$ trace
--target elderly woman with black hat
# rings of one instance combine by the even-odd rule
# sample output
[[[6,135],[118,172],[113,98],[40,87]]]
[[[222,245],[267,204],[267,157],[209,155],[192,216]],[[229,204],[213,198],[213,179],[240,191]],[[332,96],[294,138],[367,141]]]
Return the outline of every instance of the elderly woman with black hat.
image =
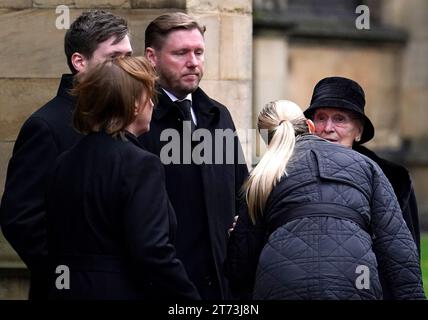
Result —
[[[315,125],[315,134],[329,141],[340,144],[353,149],[375,161],[380,167],[392,185],[402,211],[403,217],[414,239],[420,254],[420,234],[417,204],[410,176],[408,172],[404,167],[379,157],[372,151],[361,145],[370,140],[374,137],[374,128],[370,120],[364,113],[365,101],[365,95],[363,90],[359,84],[353,80],[341,77],[327,77],[318,82],[314,89],[310,105],[304,113],[307,118],[312,119]]]
[[[374,128],[370,120],[364,113],[365,101],[365,93],[359,84],[353,80],[341,77],[328,77],[319,81],[314,88],[310,105],[304,113],[307,118],[312,119],[315,125],[315,134],[329,141],[351,148],[360,153],[368,157],[378,164],[392,185],[401,209],[403,217],[414,239],[420,256],[420,234],[417,204],[410,176],[408,172],[404,167],[381,158],[372,151],[361,145],[370,140],[374,137]],[[385,298],[390,298],[390,291],[386,286],[385,282],[381,279]]]

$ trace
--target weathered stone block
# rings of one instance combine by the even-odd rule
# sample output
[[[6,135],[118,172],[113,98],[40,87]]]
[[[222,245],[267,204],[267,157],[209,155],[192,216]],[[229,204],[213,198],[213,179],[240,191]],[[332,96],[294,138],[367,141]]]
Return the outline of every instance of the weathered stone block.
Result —
[[[251,81],[221,81],[203,80],[201,83],[201,88],[212,98],[226,106],[231,114],[241,142],[242,143],[247,164],[251,163],[252,142],[251,121],[252,117],[251,104],[251,98],[252,94]]]
[[[220,49],[220,76],[221,80],[250,80],[252,77],[252,15],[237,15],[221,14]]]
[[[205,66],[204,79],[209,80],[215,80],[219,79],[220,71],[220,65],[219,61],[220,51],[220,19],[219,15],[195,15],[195,17],[201,25],[206,25],[206,31],[204,36],[205,40]]]
[[[386,2],[384,0],[381,4],[382,15],[382,19],[386,24],[398,26],[403,26],[403,12],[408,4],[407,4],[401,0],[390,0]]]
[[[174,8],[179,9],[185,9],[186,7],[186,0],[130,0],[131,8],[151,9]]]
[[[75,8],[77,6],[75,5],[76,1],[74,0],[33,0],[33,6],[36,8],[55,8],[58,6],[63,5],[67,6],[71,8]]]
[[[144,33],[147,26],[150,22],[158,16],[166,12],[166,10],[140,10],[136,9],[134,10],[128,10],[112,11],[116,14],[123,17],[128,21],[128,25],[130,30],[131,38],[131,44],[133,48],[133,54],[137,56],[144,55],[144,41],[145,37]]]
[[[249,14],[253,13],[252,12],[252,1],[250,0],[238,0],[228,1],[220,0],[216,0],[219,4],[219,9],[222,11],[234,13]]]
[[[221,0],[187,0],[187,10],[194,12],[211,12],[218,11],[232,13],[248,14],[252,12],[252,0],[231,0],[227,1]]]
[[[130,8],[130,0],[33,0],[34,7],[43,8],[54,8],[60,5],[65,5],[71,8]]]
[[[116,9],[123,8],[130,8],[130,1],[128,0],[75,0],[76,6],[78,8],[112,8]]]
[[[406,90],[407,88],[416,89],[423,89],[428,90],[428,75],[427,68],[420,67],[426,65],[427,61],[428,51],[428,39],[423,41],[412,41],[407,47],[404,51],[403,60],[404,67],[403,74],[403,89]]]
[[[29,116],[32,113],[54,97],[56,94],[59,83],[59,79],[0,79],[0,105],[2,106],[0,109],[0,141],[10,141],[15,140],[18,133],[23,123]]]
[[[218,12],[219,10],[219,5],[217,0],[211,0],[213,1],[207,0],[186,0],[186,5],[187,11],[190,13],[203,12]]]
[[[48,78],[57,77],[62,73],[67,72],[68,68],[65,61],[65,55],[63,51],[63,41],[65,30],[58,30],[55,25],[56,17],[55,10],[50,10],[30,9],[14,12],[2,13],[0,21],[0,37],[2,41],[0,44],[0,68],[2,78],[20,78],[33,77]]]
[[[253,48],[254,58],[253,56],[254,77],[253,81],[254,85],[253,109],[254,111],[253,118],[253,123],[256,124],[256,120],[260,111],[266,103],[276,100],[282,100],[286,98],[287,94],[286,95],[287,70],[288,44],[284,37],[264,37],[254,37]],[[266,58],[267,51],[269,54],[269,59]]]
[[[0,8],[20,9],[31,8],[33,5],[33,1],[31,0],[2,0],[0,3]]]
[[[417,138],[421,137],[428,136],[428,130],[426,122],[427,116],[426,118],[427,110],[426,103],[428,100],[428,91],[425,89],[409,89],[404,90],[402,96],[401,119],[401,124],[402,132],[403,136],[408,137]]]
[[[57,17],[55,10],[47,9],[32,9],[15,12],[0,12],[0,37],[2,41],[0,44],[0,63],[1,77],[6,78],[56,78],[62,74],[69,72],[63,47],[65,30],[58,30],[55,25]],[[166,11],[164,10],[110,10],[114,13],[127,19],[131,32],[131,40],[135,55],[141,55],[144,51],[144,31],[149,22],[157,16]],[[70,24],[84,10],[78,9],[70,10]]]
[[[411,41],[415,40],[420,41],[423,39],[428,40],[428,29],[424,27],[428,17],[428,2],[423,0],[404,1],[398,0],[391,0],[389,1],[384,1],[383,4],[382,19],[385,19],[385,22],[392,25],[403,28],[411,33]]]

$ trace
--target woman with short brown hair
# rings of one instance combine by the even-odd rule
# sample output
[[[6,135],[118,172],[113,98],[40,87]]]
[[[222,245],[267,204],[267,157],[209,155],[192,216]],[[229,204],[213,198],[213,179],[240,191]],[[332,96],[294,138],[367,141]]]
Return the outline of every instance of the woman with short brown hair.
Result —
[[[198,299],[199,295],[194,286],[190,281],[182,264],[176,257],[175,249],[172,243],[176,225],[176,219],[165,189],[163,168],[158,158],[141,148],[136,136],[148,131],[153,107],[152,99],[154,92],[155,74],[147,59],[135,57],[124,57],[114,59],[96,66],[85,75],[73,90],[78,99],[74,119],[75,128],[86,135],[72,148],[60,156],[54,169],[47,193],[48,243],[51,268],[50,297],[56,299],[140,299],[168,297],[183,299]],[[68,291],[60,288],[54,272],[59,265],[67,266],[69,273]]]

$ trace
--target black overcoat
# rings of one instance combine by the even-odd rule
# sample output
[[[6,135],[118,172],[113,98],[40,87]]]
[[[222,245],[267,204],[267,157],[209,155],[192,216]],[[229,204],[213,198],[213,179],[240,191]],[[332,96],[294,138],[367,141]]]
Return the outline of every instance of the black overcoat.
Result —
[[[163,297],[178,299],[198,299],[199,295],[194,286],[189,280],[182,264],[177,258],[173,242],[176,220],[166,192],[164,180],[164,170],[158,157],[142,149],[136,138],[130,134],[114,138],[102,132],[89,134],[73,147],[58,158],[47,192],[47,212],[49,257],[52,268],[52,277],[49,285],[51,298],[68,299],[159,299]],[[67,266],[70,275],[69,290],[58,288],[55,271],[58,266]]]
[[[45,299],[47,295],[47,251],[45,213],[45,192],[47,177],[58,156],[77,142],[82,137],[72,126],[72,115],[75,105],[75,99],[67,93],[72,87],[73,75],[63,75],[57,94],[53,99],[34,113],[26,120],[19,133],[13,149],[12,157],[9,162],[6,179],[5,188],[0,207],[0,224],[5,237],[27,266],[31,272],[30,293],[30,299]]]
[[[200,290],[202,298],[209,298],[213,296],[208,293],[205,297],[202,288],[213,283],[209,276],[202,278],[198,273],[202,270],[214,270],[214,281],[220,284],[219,293],[213,297],[229,298],[229,291],[222,267],[225,258],[228,235],[228,230],[232,224],[234,216],[238,214],[238,209],[240,189],[248,174],[248,170],[244,160],[240,143],[236,135],[231,142],[231,147],[215,147],[215,140],[216,130],[227,129],[229,134],[235,132],[235,127],[229,112],[225,106],[210,98],[199,88],[192,95],[192,107],[196,113],[197,123],[197,129],[206,129],[212,138],[211,143],[207,142],[206,152],[211,153],[211,161],[205,161],[200,164],[195,163],[193,158],[191,164],[179,163],[165,163],[163,147],[171,143],[168,138],[161,139],[162,134],[167,133],[167,129],[173,130],[182,134],[183,117],[177,108],[160,87],[158,101],[153,114],[150,131],[139,138],[144,147],[155,154],[160,156],[165,166],[167,191],[177,215],[178,224],[177,237],[177,254],[182,259],[191,279]],[[193,212],[197,206],[195,202],[201,202],[200,212]],[[201,244],[198,248],[193,249],[192,243]],[[193,146],[202,145],[196,141]],[[179,149],[183,153],[183,143]],[[185,157],[181,153],[181,161]]]

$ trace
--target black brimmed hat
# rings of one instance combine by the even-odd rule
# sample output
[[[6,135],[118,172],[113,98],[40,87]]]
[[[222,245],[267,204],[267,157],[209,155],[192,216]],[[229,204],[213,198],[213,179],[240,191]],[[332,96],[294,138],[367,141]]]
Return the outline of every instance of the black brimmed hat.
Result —
[[[363,90],[359,84],[353,80],[341,77],[327,77],[318,82],[314,88],[312,98],[309,106],[304,113],[307,118],[312,119],[316,109],[323,108],[335,108],[353,111],[363,119],[364,123],[363,133],[359,142],[358,143],[362,144],[372,139],[374,135],[374,128],[370,120],[364,113],[365,101],[365,95]]]

